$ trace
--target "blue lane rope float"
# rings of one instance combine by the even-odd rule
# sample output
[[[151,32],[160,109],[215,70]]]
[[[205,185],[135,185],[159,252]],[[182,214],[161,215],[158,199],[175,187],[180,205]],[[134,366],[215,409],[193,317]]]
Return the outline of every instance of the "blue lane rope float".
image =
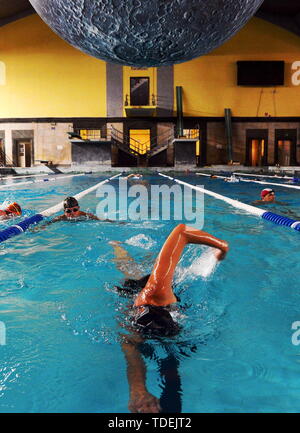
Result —
[[[188,186],[192,189],[197,190],[203,193],[225,202],[236,208],[243,210],[253,215],[255,215],[279,225],[287,226],[297,231],[300,231],[300,221],[293,220],[289,218],[261,209],[251,205],[246,204],[214,192],[201,187],[192,185],[186,182],[181,181],[175,178],[159,173],[160,176],[165,177],[172,180],[177,183]]]
[[[47,217],[59,211],[63,208],[63,201],[58,204],[50,208],[49,208],[42,212],[31,217],[25,219],[17,224],[11,226],[1,231],[0,232],[0,244],[8,239],[18,235],[25,232],[31,225],[34,225],[40,222]],[[117,174],[83,191],[75,195],[74,194],[74,198],[79,199],[83,197],[89,193],[95,190],[100,186],[121,175]]]
[[[0,232],[0,243],[10,238],[20,234],[26,231],[31,225],[36,224],[44,219],[43,215],[39,214],[34,215],[34,216],[27,218],[19,223],[19,224],[11,226],[1,231]]]
[[[300,231],[300,221],[296,221],[292,219],[270,212],[265,212],[262,216],[262,218],[267,219],[265,220],[271,221],[279,225],[283,225],[289,227],[290,227],[298,231]]]

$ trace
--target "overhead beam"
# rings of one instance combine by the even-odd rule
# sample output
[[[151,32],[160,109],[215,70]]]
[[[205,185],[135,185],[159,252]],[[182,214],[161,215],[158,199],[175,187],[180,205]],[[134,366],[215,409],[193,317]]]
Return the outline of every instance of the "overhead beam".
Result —
[[[293,16],[283,15],[276,15],[265,12],[260,10],[256,14],[257,17],[276,25],[289,31],[299,36],[300,36],[300,5],[299,8],[299,12],[298,14]]]
[[[0,18],[0,27],[1,27],[15,21],[26,17],[35,13],[35,10],[31,7],[27,8],[29,9],[24,10],[7,17]]]

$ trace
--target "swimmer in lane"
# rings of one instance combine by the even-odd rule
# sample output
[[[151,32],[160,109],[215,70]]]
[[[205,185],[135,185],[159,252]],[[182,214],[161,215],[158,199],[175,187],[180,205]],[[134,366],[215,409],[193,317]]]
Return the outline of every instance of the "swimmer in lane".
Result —
[[[4,209],[0,210],[0,220],[5,220],[13,218],[22,215],[22,211],[20,206],[18,203],[14,202],[12,203],[7,203]]]
[[[219,261],[224,259],[228,250],[228,243],[207,233],[180,223],[171,233],[165,242],[155,262],[151,275],[138,279],[129,279],[124,282],[123,293],[128,290],[131,294],[139,291],[134,303],[132,311],[132,325],[131,334],[123,336],[122,346],[127,362],[127,374],[130,391],[130,397],[129,408],[131,412],[150,413],[158,413],[161,409],[159,401],[156,397],[149,393],[146,387],[146,368],[139,347],[146,337],[172,337],[180,333],[180,326],[173,319],[170,313],[178,300],[173,291],[172,283],[175,269],[177,264],[186,245],[191,244],[199,244],[217,248],[216,257]],[[118,267],[127,277],[131,277],[130,264],[126,251],[117,242],[111,242],[116,256],[115,261]],[[137,272],[136,277],[141,277]]]
[[[51,221],[54,222],[61,221],[78,220],[99,220],[99,218],[93,214],[81,211],[77,200],[73,197],[67,197],[64,201],[63,205],[64,209],[64,214],[56,217]]]
[[[273,189],[269,188],[266,188],[261,191],[261,200],[257,200],[252,203],[255,204],[262,204],[271,203],[275,203],[275,192]]]
[[[254,201],[253,204],[259,204],[274,203],[275,201],[275,192],[273,189],[269,188],[266,188],[261,191],[261,199],[259,200]]]
[[[42,225],[35,227],[30,230],[33,232],[37,232],[44,229],[51,224],[62,221],[78,222],[80,221],[93,220],[112,223],[116,221],[108,219],[101,219],[92,213],[86,212],[81,211],[77,200],[73,197],[68,197],[63,201],[64,214],[58,216]],[[117,222],[120,224],[124,224],[126,222]]]
[[[140,179],[144,178],[143,177],[143,175],[141,174],[133,174],[135,173],[131,174],[126,177],[128,180],[131,179],[135,180]]]

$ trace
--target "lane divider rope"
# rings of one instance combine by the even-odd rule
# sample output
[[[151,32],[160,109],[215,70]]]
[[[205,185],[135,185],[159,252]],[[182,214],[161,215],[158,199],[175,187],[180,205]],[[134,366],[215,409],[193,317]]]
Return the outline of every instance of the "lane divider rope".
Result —
[[[240,181],[245,182],[249,182],[256,183],[264,185],[269,185],[283,187],[293,189],[300,189],[300,186],[284,184],[275,183],[262,181],[255,180],[249,179],[239,179]],[[204,173],[197,172],[196,175],[210,177],[211,175]],[[213,175],[217,177],[218,178],[223,178],[221,179],[229,178],[224,176],[218,175]],[[237,176],[237,174],[234,175]]]
[[[266,210],[257,208],[257,207],[250,205],[244,203],[203,188],[199,186],[195,186],[188,183],[164,174],[158,173],[161,176],[169,179],[175,182],[180,184],[185,185],[195,190],[197,190],[203,193],[211,196],[215,198],[223,201],[234,207],[245,211],[250,214],[255,215],[279,225],[283,225],[291,228],[297,231],[300,231],[300,222],[271,212],[267,212]]]
[[[10,238],[20,234],[26,231],[30,226],[38,223],[43,220],[43,219],[56,213],[63,209],[63,201],[56,205],[49,208],[41,212],[23,220],[16,225],[11,226],[1,231],[0,232],[0,243],[1,243]],[[95,190],[102,185],[108,182],[121,175],[121,173],[113,176],[100,182],[93,186],[73,196],[78,200],[80,199],[91,192]]]
[[[17,182],[9,184],[6,184],[0,185],[0,189],[6,189],[6,188],[15,186],[16,187],[29,184],[39,183],[46,182],[55,181],[72,177],[83,176],[86,174],[84,173],[80,173],[82,174],[77,174],[62,176],[52,177],[30,181],[21,182]]]

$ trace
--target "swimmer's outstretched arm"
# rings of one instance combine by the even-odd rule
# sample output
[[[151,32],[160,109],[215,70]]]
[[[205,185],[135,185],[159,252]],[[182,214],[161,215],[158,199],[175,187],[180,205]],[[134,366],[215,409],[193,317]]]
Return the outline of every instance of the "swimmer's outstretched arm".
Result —
[[[176,266],[186,245],[191,243],[194,244],[201,244],[213,247],[218,249],[216,256],[218,260],[222,260],[225,256],[228,250],[228,243],[217,238],[203,231],[187,226],[184,224],[179,224],[171,233],[165,242],[156,260],[154,267],[147,283],[136,299],[134,306],[139,306],[149,304],[159,306],[166,306],[177,301],[172,289],[172,282]]]
[[[161,410],[158,398],[149,393],[146,386],[146,367],[140,352],[138,349],[138,343],[142,341],[141,337],[137,336],[129,336],[127,335],[123,337],[122,347],[127,363],[127,375],[130,393],[129,410],[134,413],[159,413]]]

